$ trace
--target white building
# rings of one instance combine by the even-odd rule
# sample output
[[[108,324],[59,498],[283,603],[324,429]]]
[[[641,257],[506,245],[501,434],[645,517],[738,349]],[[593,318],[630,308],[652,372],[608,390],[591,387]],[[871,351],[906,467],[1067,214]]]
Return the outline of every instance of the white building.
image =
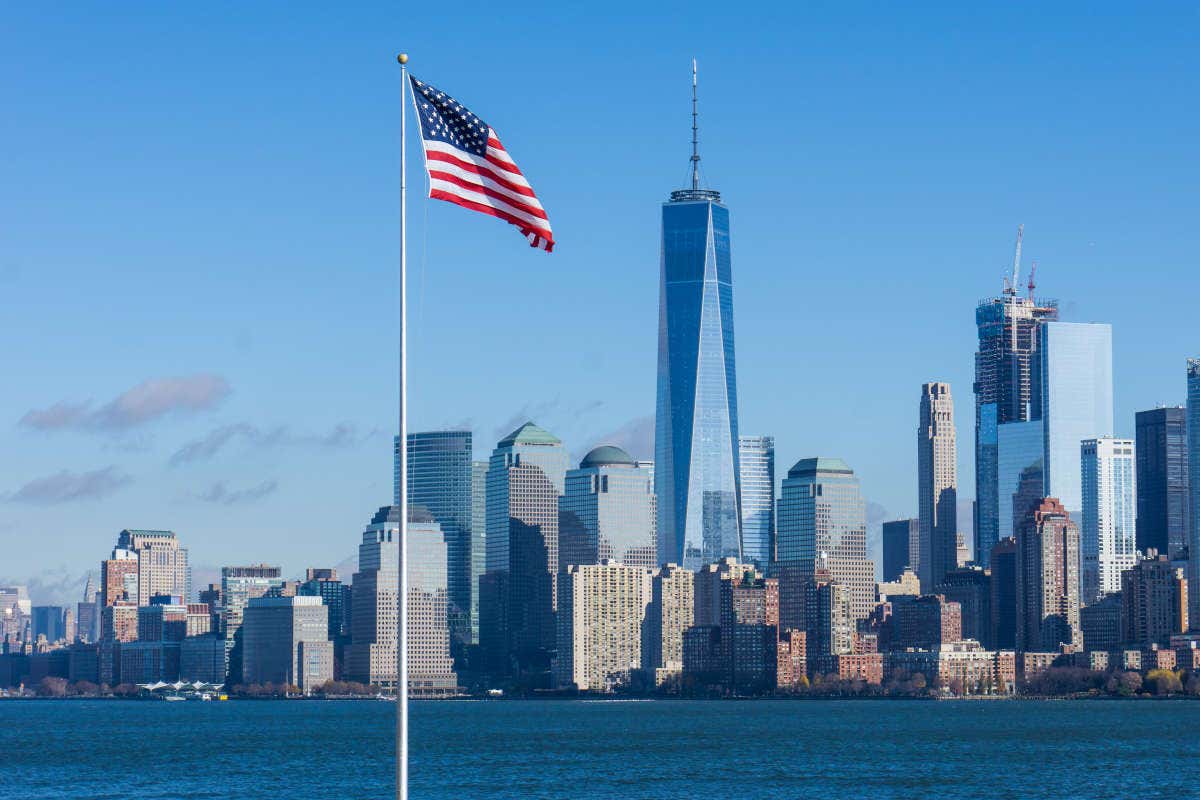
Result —
[[[1135,537],[1136,516],[1135,463],[1135,444],[1133,440],[1104,437],[1085,440],[1081,443],[1081,489],[1082,501],[1081,550],[1081,602],[1086,605],[1097,602],[1102,596],[1121,591],[1121,573],[1134,567],[1137,561]]]
[[[573,686],[583,691],[608,692],[631,683],[642,667],[642,634],[647,605],[652,595],[652,570],[607,561],[602,564],[568,566],[559,579],[558,650],[554,665],[556,681],[560,686]]]

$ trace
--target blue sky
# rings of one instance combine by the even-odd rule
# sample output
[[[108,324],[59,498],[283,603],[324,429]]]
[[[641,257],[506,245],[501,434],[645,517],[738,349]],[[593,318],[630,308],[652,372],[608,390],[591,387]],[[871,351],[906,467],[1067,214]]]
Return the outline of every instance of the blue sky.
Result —
[[[1113,323],[1118,435],[1132,435],[1135,410],[1184,400],[1183,358],[1200,353],[1198,330],[1200,15],[1194,4],[1114,5],[817,3],[770,6],[608,4],[600,7],[462,5],[451,18],[398,4],[83,3],[6,9],[0,42],[0,344],[5,352],[0,414],[0,579],[33,579],[47,599],[97,565],[123,526],[176,529],[199,566],[266,560],[292,571],[347,559],[373,509],[389,500],[396,389],[399,76],[393,54],[409,50],[414,74],[454,94],[498,130],[548,209],[559,245],[551,256],[529,249],[508,225],[425,199],[415,145],[410,163],[411,419],[415,429],[471,424],[484,451],[526,415],[562,436],[576,457],[599,438],[646,442],[655,398],[659,203],[687,179],[690,58],[700,60],[702,167],[731,209],[741,429],[776,435],[779,472],[806,455],[841,455],[859,472],[867,497],[892,517],[915,513],[915,427],[920,383],[950,380],[957,400],[962,495],[972,495],[972,376],[975,301],[1000,289],[1017,223],[1025,223],[1026,265],[1037,259],[1039,293],[1061,300],[1064,319]]]

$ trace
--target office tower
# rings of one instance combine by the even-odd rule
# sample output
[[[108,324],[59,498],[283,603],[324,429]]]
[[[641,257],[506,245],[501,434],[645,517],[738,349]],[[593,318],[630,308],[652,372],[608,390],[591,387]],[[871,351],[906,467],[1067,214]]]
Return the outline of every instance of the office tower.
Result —
[[[924,591],[929,592],[940,583],[947,572],[957,567],[957,454],[952,393],[948,383],[924,383],[921,393],[918,434],[918,487],[920,538],[919,574]]]
[[[1000,424],[997,430],[996,465],[998,501],[998,541],[1016,536],[1015,522],[1023,519],[1044,497],[1044,463],[1045,446],[1043,425],[1041,419]]]
[[[225,682],[225,655],[224,640],[216,634],[207,634],[186,637],[180,644],[180,681],[198,681],[206,683],[221,684]]]
[[[1189,515],[1191,519],[1189,541],[1189,585],[1193,587],[1189,599],[1189,612],[1191,619],[1200,620],[1200,358],[1187,360],[1187,423],[1189,486]]]
[[[99,608],[97,604],[97,594],[91,574],[88,573],[82,599],[76,606],[76,632],[75,641],[87,643],[93,643],[98,640],[99,622]]]
[[[40,636],[45,636],[48,642],[53,643],[63,639],[65,634],[63,612],[63,608],[59,606],[33,606],[31,614],[32,622],[32,636],[35,640]]]
[[[829,581],[827,575],[819,575],[805,586],[806,642],[809,665],[825,656],[849,654],[853,652],[855,627],[856,622],[853,616],[851,593],[848,588],[836,582]]]
[[[622,449],[614,446],[600,446],[590,451],[575,469],[567,471],[565,478],[565,494],[559,499],[559,518],[560,566],[591,564],[612,560],[630,566],[652,568],[657,565],[655,496],[651,471],[642,467]]]
[[[1090,605],[1080,607],[1081,632],[1083,639],[1083,648],[1085,652],[1114,652],[1121,649],[1121,618],[1122,598],[1120,593],[1106,595]]]
[[[73,610],[69,607],[63,608],[62,629],[62,641],[69,643],[74,642],[76,637],[76,624]]]
[[[1121,632],[1123,645],[1149,651],[1154,646],[1167,647],[1173,635],[1187,632],[1189,625],[1189,583],[1185,578],[1183,569],[1173,566],[1167,556],[1152,553],[1121,575]]]
[[[993,546],[990,559],[991,584],[990,589],[991,619],[991,648],[997,650],[1015,650],[1016,642],[1017,608],[1017,545],[1015,537],[1001,540]]]
[[[694,124],[691,187],[672,192],[662,209],[662,224],[655,453],[659,549],[658,564],[675,563],[692,570],[725,557],[740,557],[739,472],[738,425],[732,291],[729,212],[717,191],[701,188]]]
[[[1180,559],[1187,550],[1189,514],[1189,483],[1186,408],[1181,406],[1152,409],[1136,413],[1136,477],[1137,499],[1136,524],[1136,548],[1142,551],[1153,549],[1174,559]]]
[[[650,600],[646,612],[646,642],[643,646],[643,668],[654,677],[654,684],[658,686],[677,680],[683,669],[683,635],[694,623],[694,574],[674,564],[667,564],[655,572],[652,579]]]
[[[471,469],[471,501],[472,505],[471,518],[471,614],[472,643],[480,643],[479,628],[480,623],[479,608],[479,594],[480,580],[486,569],[487,491],[487,475],[490,464],[486,461],[473,461]]]
[[[349,680],[393,688],[396,684],[398,671],[397,662],[398,627],[400,508],[393,505],[381,507],[365,528],[359,548],[358,569],[352,580],[351,644],[346,650],[345,676]]]
[[[452,634],[456,642],[464,645],[472,643],[470,619],[472,587],[471,579],[472,465],[473,446],[471,431],[430,431],[408,434],[408,501],[411,507],[426,509],[439,524],[446,538],[448,558],[449,602],[449,615]]]
[[[888,641],[890,649],[899,650],[910,648],[932,650],[953,642],[962,641],[962,608],[957,602],[949,601],[941,594],[928,594],[893,604],[889,624],[891,629]]]
[[[263,564],[240,566],[226,566],[221,568],[221,589],[222,605],[220,615],[220,631],[226,642],[227,664],[231,684],[241,682],[240,668],[243,660],[235,650],[239,642],[244,611],[250,600],[266,596],[270,590],[282,585],[281,567]]]
[[[781,566],[796,566],[801,587],[821,569],[828,570],[830,579],[844,586],[850,592],[851,612],[855,620],[864,619],[869,615],[874,602],[875,586],[873,562],[867,558],[865,505],[857,478],[845,462],[835,458],[809,458],[798,461],[789,472],[782,486],[777,525],[777,559]],[[785,594],[797,590],[792,587],[784,587]]]
[[[216,620],[212,612],[212,608],[206,603],[187,603],[186,608],[186,637],[213,635],[219,633],[219,626],[215,624]]]
[[[101,638],[106,641],[129,642],[138,639],[139,608],[133,600],[117,600],[113,604],[103,607],[101,615]]]
[[[606,561],[600,564],[566,565],[559,579],[557,654],[555,661],[556,685],[576,688],[582,691],[607,692],[631,685],[642,665],[642,634],[651,593],[652,571],[644,567]]]
[[[765,569],[774,560],[775,546],[775,489],[774,438],[770,436],[739,436],[739,462],[741,499],[742,559],[753,563],[760,569]]]
[[[1063,645],[1073,650],[1081,646],[1079,586],[1079,531],[1064,506],[1055,498],[1047,498],[1018,526],[1017,547],[1017,614],[1016,649],[1020,651],[1056,651]]]
[[[117,549],[135,553],[138,562],[137,601],[139,605],[147,605],[152,596],[162,594],[181,596],[186,599],[191,597],[191,573],[188,561],[188,550],[180,546],[176,534],[171,531],[125,529],[120,532],[114,553],[115,558]]]
[[[101,578],[101,598],[103,606],[108,606],[122,599],[138,602],[138,563],[137,554],[129,550],[117,548],[113,550],[110,558],[101,562],[100,570]]]
[[[414,508],[409,520],[406,573],[408,580],[408,687],[410,695],[427,697],[450,696],[457,693],[457,681],[451,656],[451,632],[449,616],[449,549],[444,532],[436,520]]]
[[[487,482],[487,571],[481,579],[481,639],[491,670],[506,672],[513,657],[520,672],[541,675],[548,684],[555,634],[554,613],[557,601],[555,584],[559,570],[558,501],[564,490],[567,456],[560,440],[532,423],[526,423],[498,443],[490,458]]]
[[[180,596],[156,595],[150,598],[150,604],[137,608],[137,640],[151,642],[180,641],[187,636],[188,608]]]
[[[882,555],[883,559],[882,574],[883,581],[888,582],[897,580],[906,569],[916,572],[919,566],[920,528],[919,520],[915,518],[883,522],[882,527]]]
[[[997,482],[998,425],[1035,419],[1031,414],[1033,361],[1039,345],[1037,329],[1044,322],[1058,319],[1057,301],[1036,299],[1031,288],[1028,296],[1019,296],[1020,236],[1019,232],[1013,278],[1007,282],[1001,295],[983,300],[977,306],[978,349],[975,358],[975,461],[977,494],[975,544],[976,560],[986,568],[992,547],[999,539],[1000,495]]]
[[[1083,502],[1081,540],[1081,602],[1087,604],[1097,601],[1104,595],[1121,591],[1121,573],[1133,567],[1137,559],[1135,536],[1134,441],[1101,436],[1096,439],[1085,440],[1081,443],[1082,497]]]
[[[750,564],[742,564],[730,557],[708,565],[694,575],[694,625],[683,633],[683,667],[686,679],[702,684],[712,684],[745,691],[758,691],[774,687],[778,657],[779,583],[775,578],[766,578]]]
[[[328,610],[319,597],[308,596],[270,597],[252,597],[244,609],[242,673],[245,684],[281,684],[298,687],[305,694],[333,679],[333,645],[327,640]]]
[[[1037,382],[1033,413],[1043,424],[1045,446],[1043,496],[1056,497],[1073,520],[1080,519],[1082,510],[1081,471],[1081,441],[1111,434],[1113,430],[1113,399],[1111,325],[1106,324],[1049,322],[1040,325]]]
[[[977,640],[986,649],[993,649],[991,624],[992,618],[991,605],[992,583],[990,571],[977,566],[967,566],[948,572],[936,591],[944,596],[946,601],[958,603],[961,610],[961,638]]]
[[[343,595],[343,583],[339,580],[336,570],[331,568],[307,568],[306,579],[301,585],[297,594],[305,596],[319,596],[329,610],[329,623],[328,638],[332,641],[341,635],[344,618]]]

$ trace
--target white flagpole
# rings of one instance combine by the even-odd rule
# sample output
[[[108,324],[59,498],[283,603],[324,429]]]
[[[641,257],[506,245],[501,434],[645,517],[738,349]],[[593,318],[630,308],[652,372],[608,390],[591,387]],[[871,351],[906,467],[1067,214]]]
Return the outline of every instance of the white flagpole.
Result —
[[[401,184],[400,327],[399,378],[399,432],[398,443],[399,479],[400,551],[398,609],[399,624],[398,643],[396,758],[396,800],[408,800],[408,651],[407,640],[408,626],[407,603],[408,588],[407,565],[408,511],[407,426],[407,398],[406,371],[407,365],[406,294],[407,242],[406,198],[406,169],[407,155],[406,130],[407,54],[403,53],[396,56],[402,70],[401,103]]]

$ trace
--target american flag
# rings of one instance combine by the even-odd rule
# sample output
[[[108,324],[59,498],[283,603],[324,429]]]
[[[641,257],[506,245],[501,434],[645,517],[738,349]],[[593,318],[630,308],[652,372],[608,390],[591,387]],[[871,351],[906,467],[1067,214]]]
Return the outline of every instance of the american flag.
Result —
[[[495,132],[489,125],[451,96],[410,76],[414,102],[421,128],[431,198],[443,200],[502,219],[519,228],[533,247],[552,251],[554,241],[548,218],[530,185],[504,148]]]

